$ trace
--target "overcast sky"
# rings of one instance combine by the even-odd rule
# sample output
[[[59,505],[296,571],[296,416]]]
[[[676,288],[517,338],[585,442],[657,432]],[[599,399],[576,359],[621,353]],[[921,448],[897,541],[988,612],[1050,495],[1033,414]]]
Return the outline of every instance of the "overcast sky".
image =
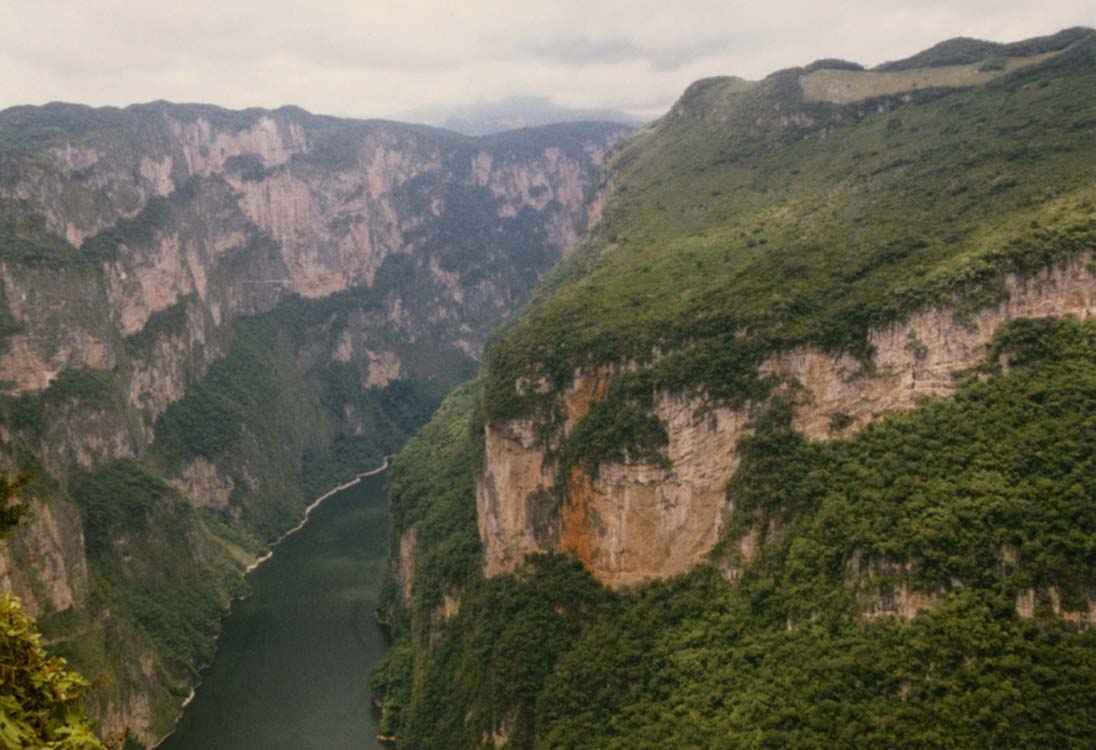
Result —
[[[98,105],[120,105],[157,99],[213,103],[234,108],[295,104],[318,113],[371,118],[430,105],[452,105],[519,94],[548,96],[561,106],[619,109],[650,117],[662,113],[693,79],[729,73],[753,79],[783,67],[805,64],[822,57],[841,57],[869,65],[910,55],[941,40],[962,35],[1009,42],[1077,25],[1096,26],[1096,0],[853,0],[831,4],[814,0],[524,0],[401,0],[41,0],[0,0],[0,106],[63,100]]]

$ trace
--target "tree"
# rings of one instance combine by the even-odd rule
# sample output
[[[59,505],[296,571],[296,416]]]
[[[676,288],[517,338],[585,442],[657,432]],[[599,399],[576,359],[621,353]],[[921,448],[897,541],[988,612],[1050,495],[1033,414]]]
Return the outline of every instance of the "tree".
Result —
[[[1,593],[0,598],[0,749],[7,750],[30,748],[37,750],[104,750],[78,700],[81,692],[88,683],[79,675],[69,670],[65,659],[49,656],[41,646],[41,637],[32,618],[25,614],[18,599],[10,593]],[[19,491],[26,483],[28,477],[20,477],[10,483],[6,477],[0,477],[0,539],[7,537],[27,508],[16,501]]]
[[[4,539],[16,526],[26,510],[26,506],[16,502],[19,492],[29,479],[29,475],[21,475],[11,482],[4,476],[0,476],[0,540]]]

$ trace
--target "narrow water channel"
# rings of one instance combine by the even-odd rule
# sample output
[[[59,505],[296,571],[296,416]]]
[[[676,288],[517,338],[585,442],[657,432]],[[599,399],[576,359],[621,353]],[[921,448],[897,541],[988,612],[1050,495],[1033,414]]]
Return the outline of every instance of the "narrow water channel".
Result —
[[[215,661],[205,673],[194,700],[188,706],[175,733],[159,746],[164,750],[371,750],[380,748],[369,706],[368,676],[371,669],[383,653],[385,637],[373,618],[385,565],[386,507],[383,475],[377,475],[326,499],[311,515],[305,527],[279,544],[273,557],[249,575],[253,595],[234,604],[224,624]]]

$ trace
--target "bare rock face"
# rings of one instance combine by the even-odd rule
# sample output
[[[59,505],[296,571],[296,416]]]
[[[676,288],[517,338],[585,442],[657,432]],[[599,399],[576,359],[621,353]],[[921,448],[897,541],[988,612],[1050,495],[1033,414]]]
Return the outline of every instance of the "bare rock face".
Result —
[[[5,394],[41,390],[65,367],[108,369],[119,363],[110,338],[138,334],[156,314],[193,297],[208,317],[205,332],[193,331],[188,342],[175,341],[176,360],[195,360],[198,376],[213,356],[194,355],[213,339],[212,331],[236,316],[265,312],[290,295],[316,299],[374,282],[387,257],[394,255],[426,256],[441,295],[433,317],[461,318],[461,307],[491,299],[496,319],[514,306],[530,285],[515,290],[506,279],[485,279],[471,290],[438,259],[465,241],[487,256],[499,251],[485,235],[463,238],[453,232],[470,208],[456,199],[468,185],[486,190],[477,200],[501,222],[540,224],[548,255],[537,264],[539,275],[574,242],[587,223],[586,196],[606,151],[625,131],[607,126],[596,131],[577,150],[550,145],[517,153],[443,135],[430,136],[392,123],[347,123],[338,139],[326,141],[288,113],[265,113],[243,127],[166,106],[151,123],[136,122],[156,135],[99,134],[50,148],[34,159],[15,159],[13,179],[0,184],[0,199],[39,216],[47,229],[80,247],[89,267],[46,269],[0,259],[0,272],[11,314],[26,329],[12,334],[0,354],[0,378]],[[157,377],[164,390],[141,397],[158,411],[188,385],[195,373],[175,373],[173,378]],[[475,352],[490,323],[462,339]],[[514,236],[515,247],[530,242]]]
[[[222,476],[215,465],[206,459],[200,457],[191,461],[176,480],[174,484],[200,507],[209,507],[225,509],[229,508],[229,499],[234,486],[232,479]]]
[[[553,467],[547,465],[542,447],[538,445],[531,420],[501,422],[485,426],[486,468],[477,485],[477,520],[481,538],[484,542],[485,573],[489,576],[518,569],[527,555],[554,548],[558,541],[556,535],[544,541],[544,534],[534,522],[534,509],[538,499],[547,499],[548,489],[554,487]],[[554,525],[557,519],[551,516],[547,520]]]
[[[485,334],[505,316],[586,225],[586,194],[608,147],[625,131],[611,125],[595,129],[575,148],[548,144],[522,150],[388,123],[323,122],[339,134],[316,131],[313,117],[291,111],[248,114],[151,104],[152,112],[138,108],[121,119],[117,131],[93,131],[30,156],[5,155],[12,167],[0,186],[0,205],[37,218],[45,230],[80,246],[79,251],[51,264],[0,258],[3,295],[16,326],[0,348],[0,395],[42,392],[66,369],[117,370],[127,401],[141,418],[111,427],[130,434],[87,448],[61,451],[83,467],[116,457],[140,455],[152,439],[152,424],[168,406],[181,398],[223,352],[223,329],[235,318],[269,311],[290,297],[319,298],[372,284],[390,256],[407,256],[426,274],[435,299],[408,312],[397,289],[385,316],[360,322],[370,330],[389,324],[412,341],[424,325],[451,327],[453,340],[467,355],[479,356]],[[463,266],[446,258],[469,244],[484,256],[477,263],[530,243],[520,228],[507,237],[506,223],[539,225],[545,254],[513,277],[484,275],[466,284]],[[335,356],[339,361],[366,360],[368,385],[382,385],[407,374],[395,353],[348,341]],[[497,216],[499,241],[485,224],[466,238],[455,231],[468,223],[467,186],[483,190],[471,202],[483,204],[482,216]],[[471,308],[484,309],[474,329],[463,322]]]
[[[28,504],[28,511],[16,534],[0,547],[0,587],[17,595],[26,608],[39,616],[64,612],[85,606],[90,589],[87,563],[83,553],[83,537],[79,513],[71,504],[57,501],[34,500]],[[76,549],[80,554],[71,554]]]
[[[312,372],[335,372],[348,392],[379,390],[408,379],[454,384],[482,352],[486,336],[514,310],[587,225],[587,199],[604,155],[627,130],[617,125],[587,125],[476,139],[395,123],[315,117],[299,110],[231,112],[210,107],[156,103],[114,111],[55,105],[22,114],[15,127],[29,147],[0,151],[0,395],[24,416],[0,425],[0,466],[15,467],[17,453],[30,454],[58,488],[56,497],[29,496],[29,520],[0,550],[0,587],[18,593],[33,616],[83,610],[98,593],[84,545],[80,511],[63,488],[74,472],[95,472],[118,458],[151,464],[160,417],[198,387],[239,338],[241,320],[266,317],[288,322],[269,346],[286,365],[277,386],[292,394]],[[305,503],[299,487],[306,451],[334,438],[367,435],[379,417],[357,402],[306,404],[303,396],[269,404],[296,438],[278,443],[273,457],[246,423],[239,430],[246,447],[220,455],[186,455],[167,469],[160,454],[156,469],[193,504],[237,519],[260,516],[265,501],[285,518]],[[82,616],[80,632],[45,631],[117,679],[96,688],[90,699],[105,731],[128,728],[147,745],[163,734],[176,712],[180,685],[168,685],[147,640],[123,658],[107,644],[132,641],[136,630],[121,607],[104,606],[103,617]],[[194,566],[209,564],[205,537],[187,541]],[[9,253],[8,234],[26,244]],[[297,319],[307,304],[315,317]],[[413,561],[414,537],[404,546]]]
[[[182,151],[182,158],[189,173],[207,175],[222,171],[228,159],[245,154],[257,156],[265,168],[283,164],[307,149],[308,141],[305,131],[298,123],[282,118],[275,119],[271,114],[263,114],[251,125],[235,132],[217,127],[208,119],[201,117],[186,121],[173,120],[169,126]]]
[[[1063,605],[1061,592],[1057,586],[1051,585],[1040,589],[1031,588],[1022,591],[1017,595],[1016,611],[1022,619],[1033,619],[1040,609],[1045,609],[1055,616],[1084,629],[1096,627],[1096,591],[1085,592],[1083,607],[1071,609]]]
[[[150,343],[148,357],[134,358],[127,385],[126,401],[134,405],[145,418],[144,423],[149,429],[142,433],[143,441],[151,440],[150,430],[153,423],[170,405],[183,397],[192,381],[205,372],[211,362],[219,357],[220,350],[216,342],[207,340],[210,333],[204,311],[196,304],[184,302],[182,312],[184,321],[178,330],[167,332]]]
[[[697,395],[662,393],[657,395],[654,410],[670,437],[664,452],[668,468],[645,464],[602,464],[596,478],[572,468],[561,508],[554,499],[559,468],[536,437],[536,425],[527,419],[488,424],[485,429],[486,465],[477,485],[477,511],[487,576],[519,569],[529,553],[567,551],[580,559],[600,581],[614,588],[674,576],[709,558],[734,507],[725,490],[738,465],[737,445],[749,432],[750,415],[756,403],[737,409],[717,407]],[[1096,314],[1096,283],[1091,254],[1028,278],[1007,278],[1008,299],[963,318],[946,308],[929,309],[870,335],[875,352],[870,372],[851,357],[831,355],[806,346],[769,358],[760,369],[800,395],[792,424],[809,438],[823,440],[850,436],[888,410],[913,408],[922,398],[948,396],[957,388],[957,376],[983,361],[996,330],[1011,320],[1024,317],[1071,316],[1084,319]],[[563,436],[604,392],[607,374],[578,372],[562,399],[567,418]],[[912,613],[931,604],[932,595],[906,591],[877,601],[877,611]],[[756,539],[738,540],[747,561],[757,555]]]
[[[400,586],[401,600],[404,606],[409,606],[412,599],[412,589],[414,578],[417,558],[418,540],[416,527],[410,526],[401,533],[399,541],[397,564],[395,570],[395,576]]]
[[[887,410],[912,408],[920,398],[949,395],[956,389],[955,376],[980,362],[986,356],[986,345],[1000,326],[1014,319],[1071,316],[1084,319],[1096,313],[1096,279],[1093,275],[1090,255],[1026,279],[1013,276],[1006,279],[1007,300],[962,318],[943,308],[917,313],[901,323],[872,333],[870,342],[875,351],[873,362],[875,374],[869,377],[851,357],[837,357],[805,347],[768,361],[761,370],[800,384],[807,392],[807,403],[796,410],[794,426],[810,438],[830,438],[834,417],[845,415],[847,427],[836,432],[851,434]]]

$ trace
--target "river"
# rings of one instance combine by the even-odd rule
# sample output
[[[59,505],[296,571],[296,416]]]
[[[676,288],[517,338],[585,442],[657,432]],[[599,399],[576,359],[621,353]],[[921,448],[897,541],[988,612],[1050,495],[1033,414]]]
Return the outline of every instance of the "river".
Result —
[[[385,569],[387,522],[383,475],[377,475],[332,495],[315,508],[302,529],[281,541],[272,557],[250,574],[251,596],[234,603],[223,627],[216,656],[174,733],[158,747],[165,750],[373,750],[380,748],[369,706],[368,674],[385,649],[384,634],[373,617]]]

